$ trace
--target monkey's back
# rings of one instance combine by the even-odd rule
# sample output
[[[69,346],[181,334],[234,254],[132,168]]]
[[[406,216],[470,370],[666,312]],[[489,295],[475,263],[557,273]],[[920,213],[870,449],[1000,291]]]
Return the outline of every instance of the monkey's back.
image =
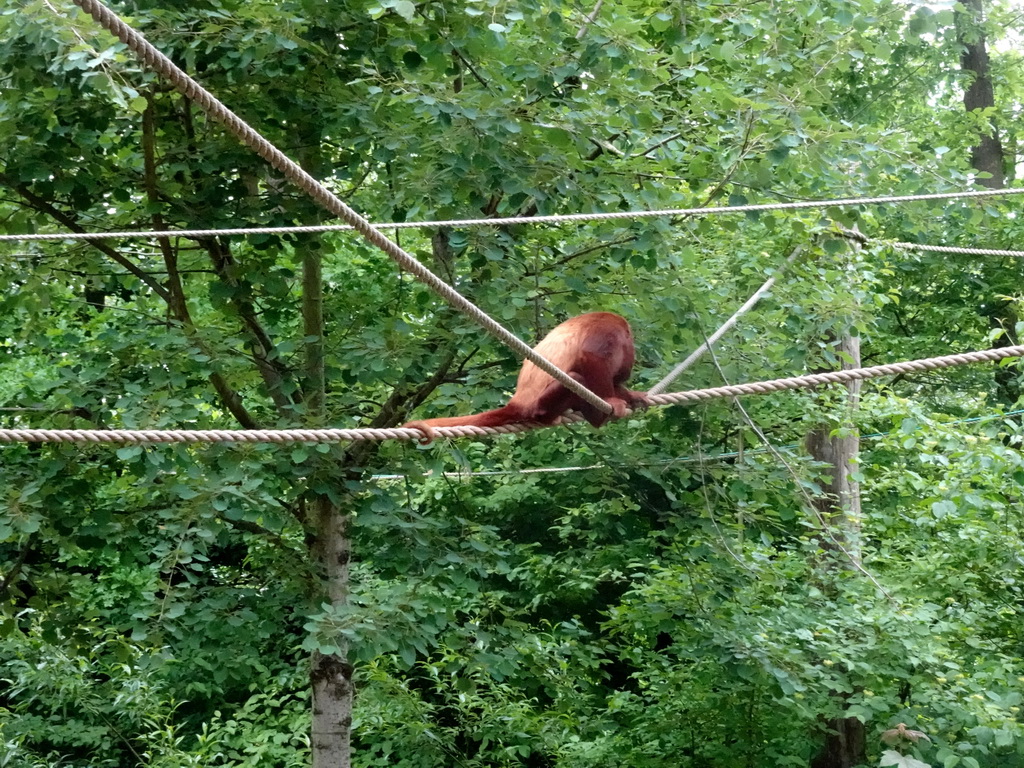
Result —
[[[595,374],[608,372],[616,384],[628,377],[633,365],[635,354],[631,329],[625,318],[611,312],[593,312],[574,317],[553,328],[534,349],[561,369],[582,379],[582,384],[602,396],[606,396],[604,378]],[[555,380],[530,361],[525,361],[517,382],[515,400],[522,394],[536,394],[552,384]]]

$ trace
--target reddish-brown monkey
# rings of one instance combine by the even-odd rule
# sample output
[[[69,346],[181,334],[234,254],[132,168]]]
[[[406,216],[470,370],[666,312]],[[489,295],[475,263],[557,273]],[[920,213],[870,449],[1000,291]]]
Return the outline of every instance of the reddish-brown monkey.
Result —
[[[535,422],[550,425],[568,410],[577,410],[596,428],[611,418],[621,418],[629,407],[647,406],[647,394],[627,389],[622,385],[630,374],[635,358],[633,338],[628,322],[622,316],[606,312],[594,312],[572,318],[557,326],[536,346],[535,350],[584,386],[607,401],[613,408],[613,414],[605,414],[566,388],[530,361],[524,361],[513,396],[505,406],[478,414],[407,422],[403,427],[419,429],[426,435],[425,442],[434,440],[434,427],[463,426],[491,427],[524,422]]]

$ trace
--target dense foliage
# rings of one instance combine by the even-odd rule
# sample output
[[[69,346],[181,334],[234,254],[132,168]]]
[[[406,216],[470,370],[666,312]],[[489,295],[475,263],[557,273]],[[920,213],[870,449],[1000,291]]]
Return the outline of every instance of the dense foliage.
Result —
[[[309,762],[309,652],[348,644],[357,675],[353,759],[358,766],[807,766],[833,717],[858,717],[867,727],[869,760],[965,767],[1024,765],[1023,438],[1014,365],[870,381],[854,414],[836,391],[799,392],[651,411],[602,429],[552,429],[511,438],[412,447],[0,445],[0,766],[293,766]],[[1012,1],[991,2],[986,23],[998,104],[992,114],[965,114],[955,7],[888,0],[568,4],[559,0],[323,3],[316,0],[124,0],[115,8],[166,53],[371,220],[382,222],[667,208],[956,190],[971,186],[970,148],[993,121],[1002,129],[1012,181],[1023,88]],[[353,234],[0,243],[0,426],[128,428],[283,427],[308,425],[300,269],[305,252],[323,253],[328,422],[346,427],[495,407],[513,386],[518,362]],[[769,296],[676,389],[777,377],[838,366],[837,338],[860,333],[865,365],[985,347],[1014,337],[1022,267],[1018,259],[924,254],[891,247],[893,240],[1012,249],[1023,241],[1019,197],[761,214],[389,232],[474,301],[529,340],[578,312],[605,308],[628,316],[639,340],[635,387],[648,388],[715,329],[798,245],[806,250]],[[6,233],[268,226],[323,221],[323,213],[65,1],[31,0],[0,10],[0,220]],[[801,446],[808,430],[853,419],[863,435],[859,468],[864,513],[841,533],[856,540],[862,566],[833,546],[810,504],[822,473]],[[309,547],[308,494],[340,498],[354,525],[353,594],[343,611],[324,604]],[[880,736],[901,722],[929,738],[886,745]],[[855,225],[871,242],[853,249],[837,233]]]

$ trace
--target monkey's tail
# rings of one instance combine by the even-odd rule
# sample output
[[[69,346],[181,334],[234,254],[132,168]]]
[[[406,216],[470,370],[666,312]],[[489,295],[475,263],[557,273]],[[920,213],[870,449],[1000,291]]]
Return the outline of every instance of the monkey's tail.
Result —
[[[470,415],[419,420],[407,422],[403,427],[418,429],[424,433],[426,437],[422,442],[428,443],[437,438],[433,428],[442,427],[467,426],[488,427],[495,427],[525,421],[519,409],[513,405],[509,404],[500,408]]]

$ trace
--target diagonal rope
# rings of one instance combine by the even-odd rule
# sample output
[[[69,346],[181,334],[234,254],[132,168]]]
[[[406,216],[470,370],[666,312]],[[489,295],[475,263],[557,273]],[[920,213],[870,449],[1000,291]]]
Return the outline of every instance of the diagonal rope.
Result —
[[[980,198],[1024,194],[1024,188],[1006,188],[896,196],[887,196],[710,207],[544,215],[528,217],[504,217],[405,222],[372,223],[373,227],[380,229],[454,228],[546,224],[599,221],[747,213],[751,212],[890,204],[921,201]],[[310,234],[337,231],[351,231],[357,228],[350,224],[328,225],[137,231],[125,231],[86,233],[80,232],[8,234],[0,235],[0,241],[96,240],[107,239],[178,237],[198,238],[203,237],[264,234]],[[910,247],[916,244],[902,243],[897,245]]]
[[[406,428],[385,429],[249,430],[86,430],[0,429],[0,443],[35,442],[147,444],[152,443],[290,443],[295,442],[328,443],[362,440],[422,440],[425,435],[418,430]],[[653,405],[676,405],[722,398],[762,394],[909,373],[928,371],[980,362],[990,362],[1024,355],[1024,345],[942,356],[855,369],[835,371],[765,381],[650,396]],[[449,438],[517,433],[541,427],[536,424],[525,423],[496,427],[434,427],[438,436]],[[583,416],[572,414],[560,420],[562,424],[583,421]]]
[[[648,391],[648,395],[657,395],[664,391],[680,374],[686,370],[701,357],[729,330],[734,326],[741,316],[754,307],[759,301],[773,286],[777,279],[796,259],[802,251],[803,247],[797,246],[780,268],[727,320],[691,354],[674,368],[671,372]]]
[[[139,56],[146,65],[169,80],[178,90],[201,107],[208,115],[224,125],[235,136],[298,186],[324,208],[347,222],[369,242],[382,250],[403,269],[413,274],[444,300],[471,318],[506,345],[550,375],[573,392],[605,414],[614,410],[608,403],[540,355],[447,284],[414,257],[388,238],[289,158],[165,56],[98,0],[74,0],[74,2]]]

